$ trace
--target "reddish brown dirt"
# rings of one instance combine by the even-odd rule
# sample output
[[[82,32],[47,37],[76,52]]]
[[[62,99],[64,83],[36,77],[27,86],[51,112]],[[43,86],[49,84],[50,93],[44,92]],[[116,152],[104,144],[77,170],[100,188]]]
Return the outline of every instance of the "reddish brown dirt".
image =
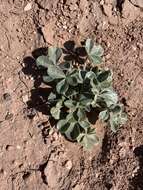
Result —
[[[143,190],[143,87],[143,12],[143,7],[142,0],[57,0],[53,1],[47,0],[0,0],[0,130],[0,190],[88,190]],[[41,98],[38,94],[46,91],[41,92],[40,85],[40,81],[37,71],[34,67],[34,60],[30,57],[32,52],[34,57],[40,54],[41,49],[35,52],[37,48],[63,44],[67,40],[74,40],[78,43],[88,37],[92,37],[102,44],[105,50],[105,65],[112,69],[114,73],[114,85],[120,96],[121,101],[125,104],[126,110],[128,114],[128,123],[119,130],[117,134],[113,134],[109,131],[105,132],[103,143],[99,145],[91,152],[84,152],[79,145],[67,141],[57,133],[56,129],[51,129],[46,111],[45,105],[41,105]],[[31,95],[34,107],[30,109],[27,108],[27,102],[31,100]],[[99,133],[104,134],[99,128]]]

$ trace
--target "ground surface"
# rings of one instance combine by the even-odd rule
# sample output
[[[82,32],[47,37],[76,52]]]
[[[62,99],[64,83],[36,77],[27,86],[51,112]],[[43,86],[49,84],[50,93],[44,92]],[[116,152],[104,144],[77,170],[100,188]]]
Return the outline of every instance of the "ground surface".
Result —
[[[48,0],[0,0],[0,190],[143,190],[143,81],[143,4],[142,0],[56,0],[52,1]],[[121,101],[125,104],[126,110],[128,114],[128,123],[123,127],[114,135],[109,130],[105,131],[103,143],[95,147],[94,152],[85,152],[76,144],[68,142],[53,129],[49,130],[50,126],[46,114],[46,105],[41,105],[42,98],[39,93],[46,93],[46,89],[41,89],[40,82],[37,71],[34,66],[34,59],[31,57],[32,51],[35,58],[43,49],[37,52],[37,48],[63,44],[67,40],[74,40],[78,43],[88,37],[92,37],[102,44],[105,50],[105,65],[112,69],[114,73],[114,85],[120,96]],[[27,109],[28,106],[33,108]]]

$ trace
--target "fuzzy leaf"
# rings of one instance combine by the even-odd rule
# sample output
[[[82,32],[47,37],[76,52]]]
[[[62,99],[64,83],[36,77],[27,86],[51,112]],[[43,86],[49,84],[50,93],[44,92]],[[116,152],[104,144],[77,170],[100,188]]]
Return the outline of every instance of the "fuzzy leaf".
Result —
[[[70,140],[76,140],[76,139],[79,135],[80,134],[80,130],[79,125],[75,122],[71,123],[70,124],[67,131],[65,133],[66,137]]]
[[[105,111],[100,112],[99,117],[99,119],[103,121],[107,121],[109,117],[109,113],[108,110],[103,110]]]
[[[83,147],[89,150],[99,141],[98,136],[97,138],[95,129],[93,129],[89,128],[87,132],[88,133],[82,133],[77,137],[77,141],[81,144],[83,145]]]
[[[86,132],[89,127],[90,127],[90,123],[88,121],[84,120],[85,121],[80,121],[79,123],[82,128],[83,128]]]
[[[108,71],[103,71],[98,74],[97,79],[98,80],[100,84],[99,84],[101,89],[108,88],[112,85],[112,74],[110,70],[106,70]]]
[[[54,79],[58,79],[65,78],[65,74],[64,73],[59,67],[55,65],[49,64],[48,67],[48,73],[50,77]]]
[[[57,124],[57,129],[63,134],[67,131],[70,124],[66,121],[68,120],[59,120]]]
[[[36,60],[36,65],[39,67],[43,67],[48,68],[49,64],[52,64],[52,61],[49,60],[48,56],[41,55],[43,56],[39,56]]]
[[[60,58],[62,54],[62,52],[61,48],[53,47],[49,47],[48,50],[48,55],[50,60],[55,64],[57,63],[57,62]]]
[[[52,116],[56,119],[58,119],[56,120],[60,119],[60,112],[61,112],[60,108],[56,107],[52,107],[50,111]]]
[[[99,45],[94,45],[93,41],[91,39],[87,39],[86,42],[85,48],[87,52],[88,55],[94,64],[100,64],[102,60],[101,56],[102,56],[104,51],[102,47]]]
[[[102,91],[103,92],[99,95],[99,99],[100,97],[102,102],[102,98],[106,103],[107,107],[111,107],[109,106],[116,104],[118,100],[118,97],[116,92],[115,92],[111,89],[106,89]]]
[[[65,94],[68,89],[69,85],[67,83],[65,79],[61,80],[61,81],[57,83],[56,88],[57,92],[60,94]]]
[[[77,78],[73,76],[68,76],[66,79],[68,84],[72,86],[77,86],[78,84]]]
[[[69,62],[66,62],[59,64],[59,67],[63,70],[67,71],[71,68],[71,64]]]
[[[78,120],[79,121],[81,121],[85,119],[86,118],[86,114],[84,110],[85,109],[81,109],[79,108],[77,112]]]
[[[59,100],[54,108],[53,106],[50,111],[52,116],[56,119],[60,119],[60,115],[63,102],[63,100]]]
[[[76,102],[70,99],[71,100],[66,100],[64,103],[64,105],[68,108],[73,109],[71,108],[75,108],[76,104]]]
[[[53,81],[54,79],[52,77],[48,76],[43,76],[43,80],[45,83],[49,83]]]
[[[109,122],[111,127],[111,130],[114,132],[116,132],[118,127],[121,125],[125,124],[127,120],[127,116],[124,112],[122,113],[116,114],[111,112],[110,114],[110,118]]]
[[[56,94],[55,94],[52,92],[51,92],[48,97],[48,100],[55,100],[56,98]]]

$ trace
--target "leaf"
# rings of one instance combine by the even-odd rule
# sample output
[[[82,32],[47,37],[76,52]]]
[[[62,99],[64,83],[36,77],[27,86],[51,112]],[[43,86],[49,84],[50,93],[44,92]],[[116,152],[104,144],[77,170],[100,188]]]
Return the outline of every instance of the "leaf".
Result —
[[[52,116],[56,119],[60,119],[60,115],[63,102],[62,100],[59,100],[54,108],[53,106],[50,111]]]
[[[82,146],[83,144],[83,147],[89,150],[92,148],[93,148],[93,147],[99,140],[97,136],[96,137],[96,133],[95,129],[93,129],[89,128],[87,132],[88,133],[83,133],[79,134],[78,138],[77,136],[77,140]]]
[[[84,120],[85,121],[80,121],[79,123],[82,128],[83,128],[86,132],[89,127],[90,127],[90,123],[88,121]]]
[[[56,88],[58,94],[65,94],[69,87],[69,86],[65,79],[61,80],[61,81],[57,83]]]
[[[79,108],[77,112],[78,120],[79,121],[84,120],[86,118],[86,114],[84,110]]]
[[[72,65],[68,62],[65,62],[60,64],[59,63],[59,67],[63,70],[67,71],[70,70],[71,66]]]
[[[94,43],[91,39],[87,39],[86,41],[85,48],[87,52],[88,55],[94,64],[100,64],[102,60],[101,56],[102,56],[104,51],[102,47],[99,45],[94,45]]]
[[[45,83],[49,83],[53,81],[54,79],[52,77],[48,76],[43,76],[43,80]]]
[[[97,94],[95,94],[94,99],[91,103],[91,104],[93,108],[97,107],[97,97],[99,96]],[[94,92],[95,93],[95,92]]]
[[[62,134],[63,134],[67,131],[70,124],[66,121],[68,120],[66,120],[62,119],[64,120],[59,120],[57,124],[57,128],[61,133]]]
[[[68,84],[72,86],[77,86],[78,84],[77,78],[74,76],[68,76],[66,79]]]
[[[104,90],[103,90],[101,94],[100,93],[99,98],[102,98],[101,100],[102,102],[102,99],[106,102],[107,107],[111,107],[109,106],[116,104],[118,100],[118,97],[116,92],[115,92],[111,89],[106,89]]]
[[[62,49],[61,48],[53,47],[49,47],[48,50],[48,55],[50,60],[55,64],[57,63],[57,62],[60,58],[62,54]]]
[[[85,78],[92,79],[96,77],[95,73],[92,71],[88,71],[85,76]]]
[[[87,71],[81,70],[79,70],[79,79],[82,83],[83,82],[86,76]]]
[[[58,79],[65,78],[65,74],[64,73],[59,67],[55,65],[49,64],[48,67],[48,73],[50,77],[54,79]]]
[[[66,107],[71,109],[76,107],[76,101],[74,101],[70,99],[71,100],[66,100],[64,103],[64,104]]]
[[[56,95],[52,92],[51,92],[48,97],[48,100],[55,100],[56,99]]]
[[[83,106],[84,107],[85,105],[85,107],[90,105],[92,101],[92,99],[87,97],[82,94],[81,93],[79,100],[81,108]]]
[[[90,53],[94,46],[94,42],[90,39],[87,39],[86,41],[85,48],[88,54]]]
[[[116,112],[116,114],[111,112],[110,114],[110,118],[109,122],[111,127],[111,130],[114,132],[116,132],[118,127],[121,125],[125,124],[127,120],[127,115],[123,112],[122,112],[118,114]]]
[[[77,140],[75,139],[79,136],[80,132],[80,129],[78,124],[76,123],[78,122],[74,122],[70,123],[70,124],[67,131],[65,133],[66,137],[70,140]]]
[[[36,65],[39,67],[43,67],[48,68],[49,64],[52,64],[52,61],[49,60],[48,56],[41,55],[43,56],[39,56],[36,60]]]
[[[112,74],[110,70],[105,71],[99,72],[98,77],[97,75],[97,80],[101,83],[99,84],[101,89],[108,88],[112,85]]]
[[[108,110],[103,110],[105,111],[101,111],[99,114],[99,119],[103,121],[107,121],[109,118],[109,114]]]
[[[56,107],[52,107],[50,111],[52,116],[56,119],[58,119],[56,120],[60,119],[60,114],[61,110],[60,109],[62,108]]]

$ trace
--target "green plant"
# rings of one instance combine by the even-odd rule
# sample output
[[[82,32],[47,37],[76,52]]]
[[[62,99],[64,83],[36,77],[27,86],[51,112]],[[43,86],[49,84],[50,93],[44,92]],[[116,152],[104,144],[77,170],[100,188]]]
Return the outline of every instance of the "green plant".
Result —
[[[57,127],[59,131],[72,141],[76,141],[83,145],[85,148],[90,149],[99,139],[96,134],[96,129],[92,127],[87,116],[87,112],[91,112],[93,108],[96,110],[95,114],[98,114],[100,120],[107,122],[113,132],[116,132],[118,126],[124,124],[127,119],[126,115],[123,111],[123,106],[118,101],[118,97],[112,86],[112,72],[108,69],[103,69],[99,66],[102,60],[103,52],[103,48],[99,45],[95,45],[91,39],[87,39],[83,48],[86,53],[82,58],[84,61],[83,65],[78,64],[75,59],[69,61],[65,61],[62,57],[63,52],[61,48],[51,47],[48,50],[48,56],[41,56],[37,58],[36,63],[39,68],[45,68],[47,72],[43,77],[43,80],[45,83],[52,84],[52,91],[49,95],[48,98],[51,108],[50,112],[52,116],[57,122]],[[73,52],[78,56],[77,52]]]

